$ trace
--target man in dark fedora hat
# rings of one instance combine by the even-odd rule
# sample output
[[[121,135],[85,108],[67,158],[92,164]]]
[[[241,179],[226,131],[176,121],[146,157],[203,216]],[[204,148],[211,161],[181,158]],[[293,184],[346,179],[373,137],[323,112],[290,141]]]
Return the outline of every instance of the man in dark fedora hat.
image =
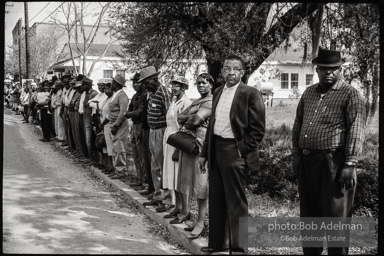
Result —
[[[143,206],[160,206],[163,204],[170,205],[171,203],[170,191],[161,189],[162,185],[162,177],[164,156],[163,151],[163,138],[166,127],[166,115],[171,102],[171,96],[169,92],[160,82],[158,78],[159,73],[153,65],[145,68],[140,71],[140,78],[138,82],[142,83],[144,87],[148,92],[148,101],[147,120],[150,128],[149,137],[149,147],[151,154],[151,171],[152,179],[155,191],[150,202],[145,202]]]
[[[111,88],[114,93],[111,99],[109,107],[109,112],[106,118],[103,123],[104,126],[108,121],[111,128],[112,140],[114,155],[114,166],[115,172],[110,174],[109,177],[113,179],[118,179],[127,177],[127,159],[126,155],[128,143],[127,139],[128,139],[129,128],[128,121],[125,117],[125,113],[128,107],[129,100],[127,94],[123,90],[126,82],[125,78],[120,75],[115,75],[117,76],[113,77]]]
[[[316,69],[319,79],[319,83],[307,87],[300,100],[297,109],[297,114],[294,122],[292,139],[293,167],[297,174],[300,200],[300,216],[305,221],[323,221],[314,217],[337,217],[340,222],[344,224],[350,223],[352,214],[353,201],[356,187],[356,173],[357,155],[362,148],[366,117],[365,106],[363,98],[359,91],[340,79],[341,66],[344,62],[339,51],[319,49],[318,56],[311,62],[316,65]],[[349,240],[349,230],[326,230],[326,237],[332,236],[343,237],[342,241],[327,241],[328,254],[348,254]],[[304,254],[314,254],[321,255],[323,248],[323,240],[302,242]],[[302,236],[324,237],[324,230],[302,230]]]

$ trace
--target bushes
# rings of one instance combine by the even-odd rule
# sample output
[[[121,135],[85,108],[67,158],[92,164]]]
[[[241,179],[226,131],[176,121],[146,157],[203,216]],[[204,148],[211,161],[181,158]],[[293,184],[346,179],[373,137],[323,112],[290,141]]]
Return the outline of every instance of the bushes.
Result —
[[[378,195],[378,164],[372,161],[372,159],[366,158],[359,161],[358,165],[357,178],[357,183],[354,204],[354,211],[358,211],[359,215],[378,216],[378,206],[379,202]]]
[[[363,144],[362,154],[360,156],[358,160],[357,169],[357,183],[354,204],[354,210],[358,215],[378,216],[378,205],[379,201],[378,196],[378,160],[379,156],[378,151],[379,149],[378,132],[370,132],[365,135],[365,140]]]
[[[255,194],[268,194],[271,198],[295,201],[298,199],[296,176],[292,168],[291,147],[292,147],[291,140],[291,128],[290,128],[284,124],[277,128],[267,129],[264,140],[261,145],[260,150],[260,158],[261,170],[265,175],[261,177],[256,173],[251,173],[249,179],[249,190]]]

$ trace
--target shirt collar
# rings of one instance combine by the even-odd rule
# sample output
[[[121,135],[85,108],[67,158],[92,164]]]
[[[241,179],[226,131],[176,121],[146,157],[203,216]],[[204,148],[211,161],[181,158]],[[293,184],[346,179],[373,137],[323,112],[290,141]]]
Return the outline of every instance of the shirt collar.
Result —
[[[340,78],[331,88],[331,90],[339,90],[342,86],[343,82]],[[320,93],[321,93],[320,88],[320,84],[318,83],[316,87],[316,90]]]
[[[225,83],[224,90],[236,90],[238,87],[240,83],[241,82],[238,83],[235,85],[231,87],[227,87],[227,83],[226,85]]]

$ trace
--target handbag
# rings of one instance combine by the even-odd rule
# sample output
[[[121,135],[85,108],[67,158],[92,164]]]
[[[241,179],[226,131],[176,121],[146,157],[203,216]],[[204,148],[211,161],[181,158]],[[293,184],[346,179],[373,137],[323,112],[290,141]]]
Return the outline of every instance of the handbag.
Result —
[[[97,149],[101,149],[106,146],[106,142],[104,133],[103,131],[101,132],[96,135],[95,142],[95,146]]]
[[[189,133],[180,130],[170,135],[167,140],[167,144],[168,144],[185,153],[189,154],[193,156],[197,156],[199,152],[199,150],[198,146],[196,142],[196,137],[193,135]]]

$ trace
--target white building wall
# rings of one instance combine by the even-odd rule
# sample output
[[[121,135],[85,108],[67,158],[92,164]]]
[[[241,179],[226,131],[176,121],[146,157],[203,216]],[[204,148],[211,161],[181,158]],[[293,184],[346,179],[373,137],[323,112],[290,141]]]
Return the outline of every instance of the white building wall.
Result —
[[[288,98],[292,94],[291,77],[292,73],[298,73],[298,87],[301,94],[303,93],[307,86],[306,83],[306,74],[312,74],[313,76],[311,84],[318,83],[318,77],[314,67],[308,66],[303,67],[299,65],[295,64],[288,65],[286,64],[280,64],[270,65],[262,64],[250,77],[248,84],[253,86],[257,81],[268,82],[273,82],[273,98]],[[282,89],[281,82],[281,73],[288,73],[288,89]],[[274,77],[272,72],[277,69],[280,73],[280,77]],[[260,72],[261,69],[267,70],[262,75]]]

